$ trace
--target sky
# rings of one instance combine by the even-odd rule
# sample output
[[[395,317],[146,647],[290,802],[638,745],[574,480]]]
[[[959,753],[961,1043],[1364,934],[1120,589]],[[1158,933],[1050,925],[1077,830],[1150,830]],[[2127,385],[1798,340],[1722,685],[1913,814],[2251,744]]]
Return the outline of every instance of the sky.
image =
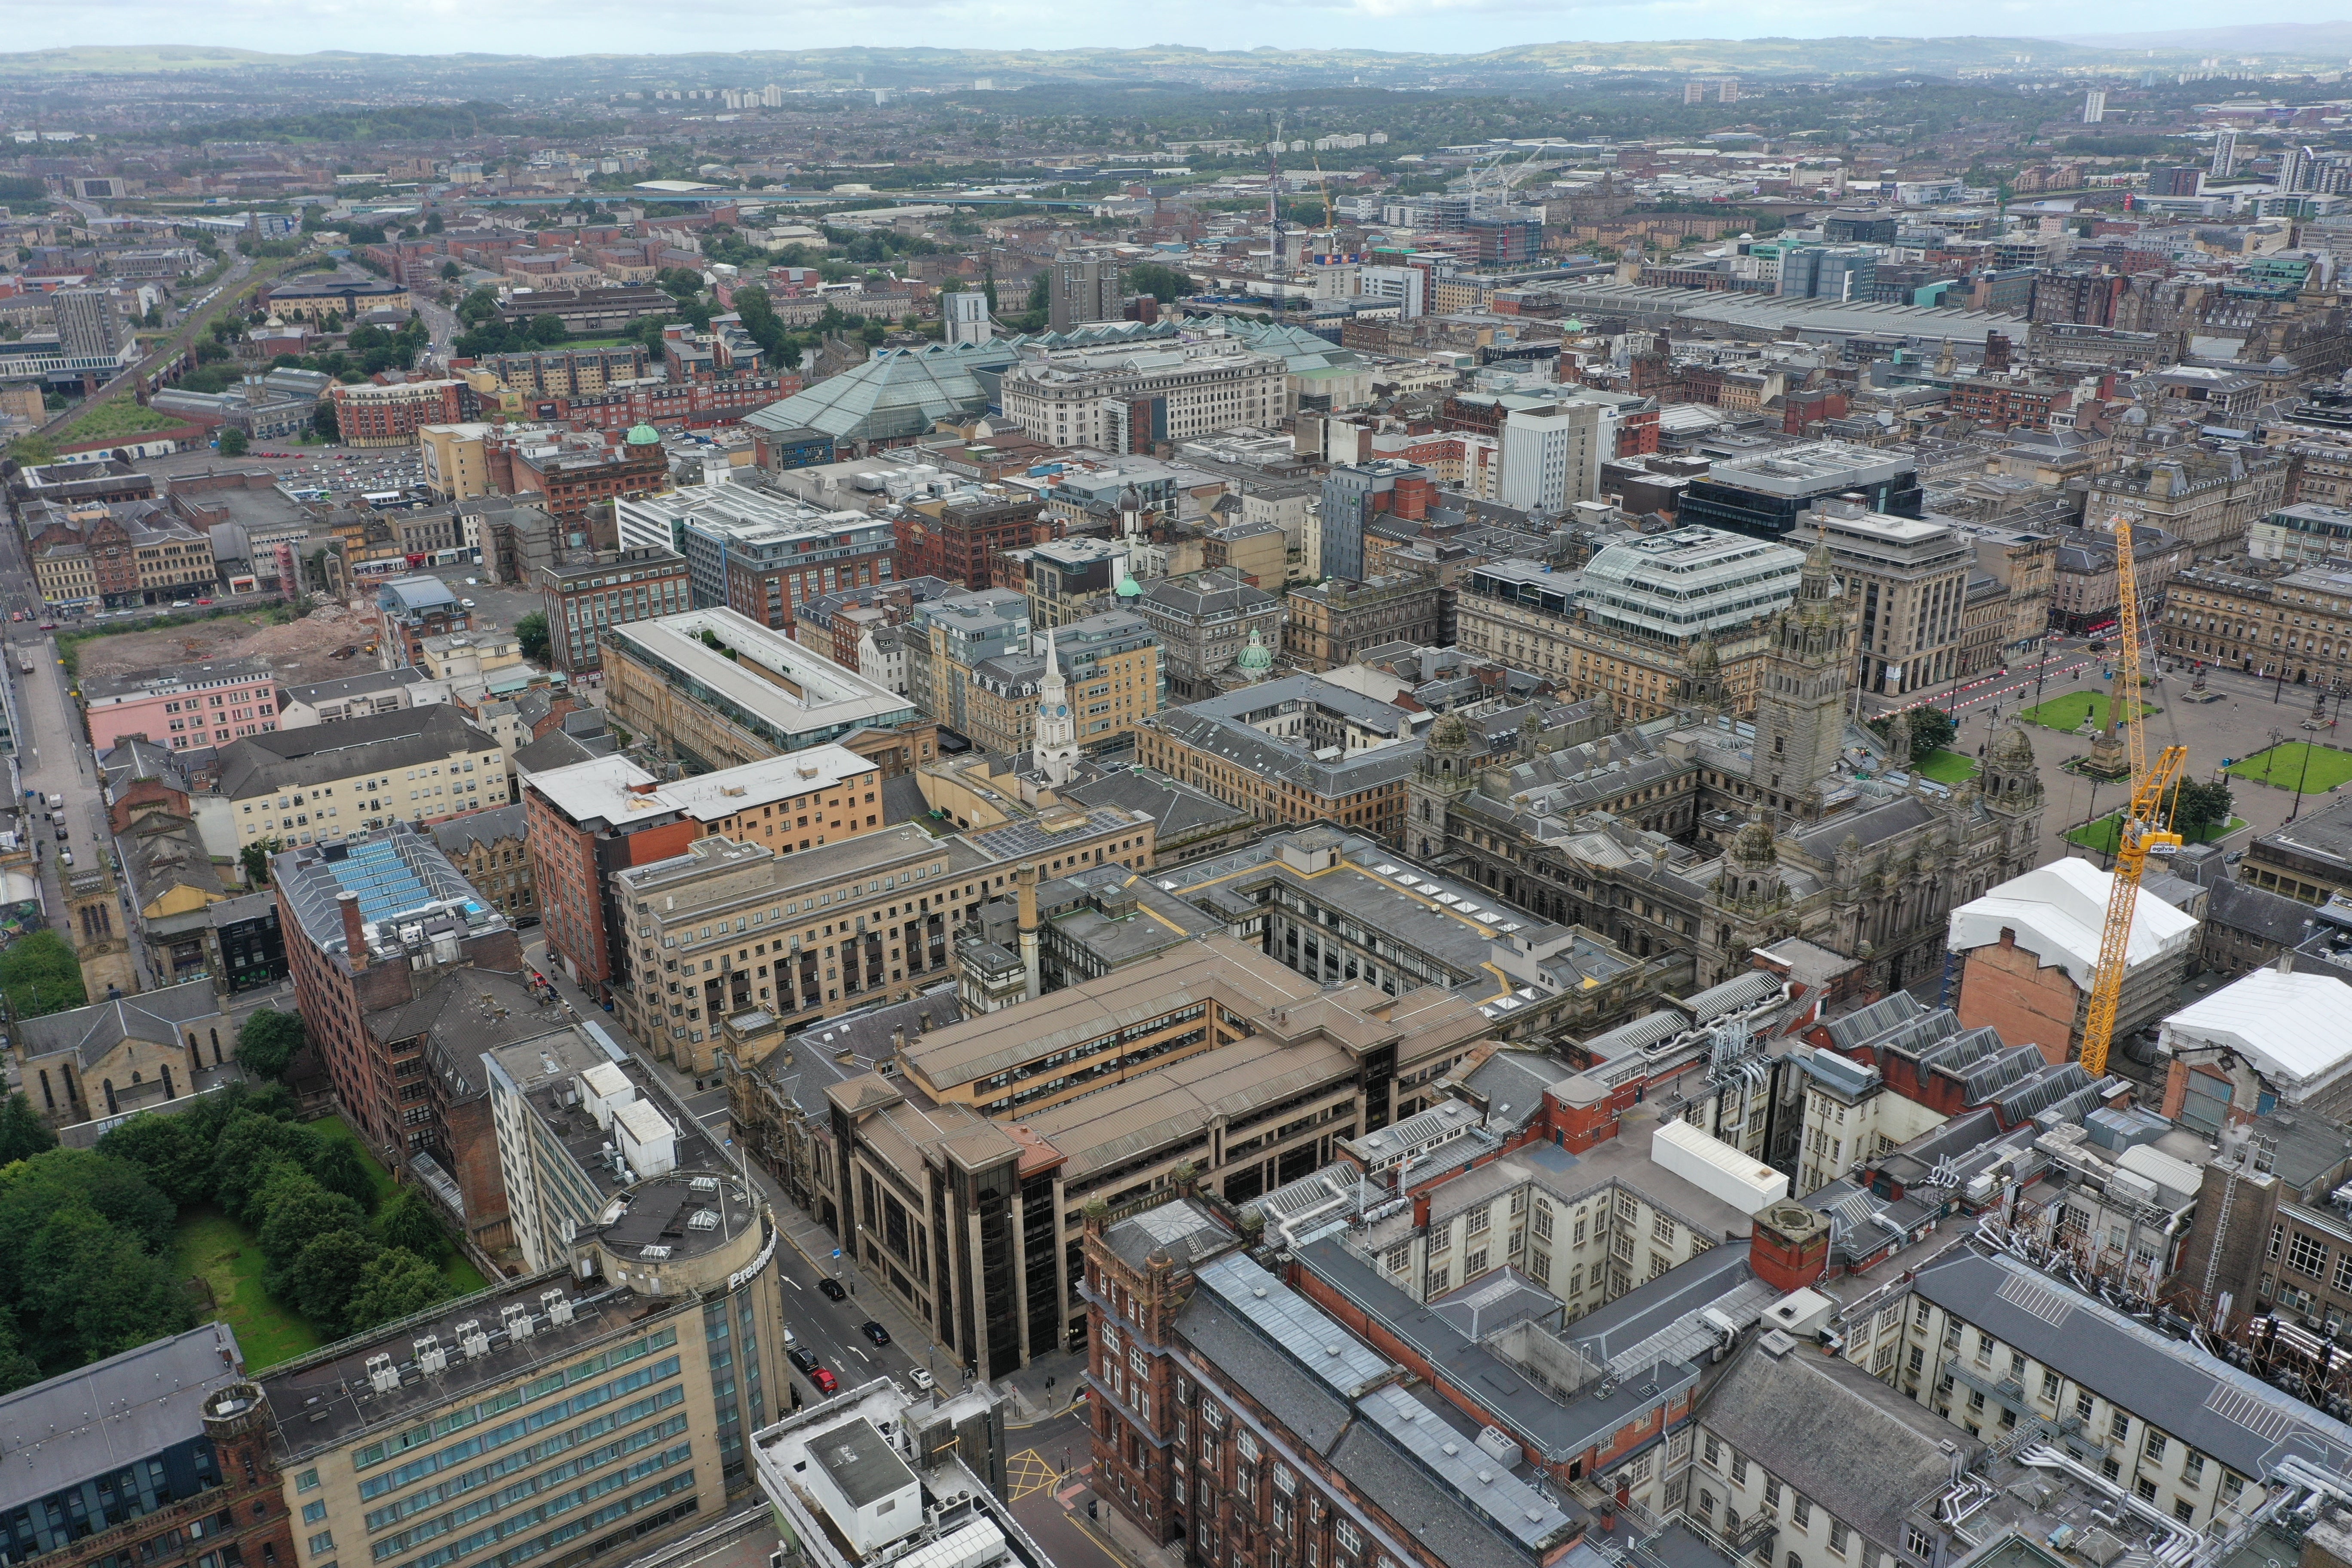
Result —
[[[1040,47],[1179,43],[1222,48],[1349,47],[1465,53],[1570,38],[1599,41],[1972,32],[1999,35],[2154,30],[2233,23],[2322,20],[2306,0],[2252,0],[2219,18],[2209,5],[2186,0],[2100,1],[2055,11],[2043,0],[1985,0],[1960,9],[1887,6],[1883,0],[1187,0],[1153,5],[1142,19],[1131,5],[1051,0],[868,0],[857,5],[779,5],[772,0],[699,0],[686,5],[628,0],[220,0],[197,7],[144,0],[78,0],[70,5],[14,6],[5,50],[101,43],[206,44],[291,52],[334,48],[395,53],[635,53],[865,46]]]

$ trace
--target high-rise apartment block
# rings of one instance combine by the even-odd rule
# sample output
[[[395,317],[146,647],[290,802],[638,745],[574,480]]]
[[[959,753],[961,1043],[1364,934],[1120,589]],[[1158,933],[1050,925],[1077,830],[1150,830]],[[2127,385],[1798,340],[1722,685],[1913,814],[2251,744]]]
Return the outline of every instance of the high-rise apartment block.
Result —
[[[57,290],[50,298],[62,349],[69,358],[114,358],[131,335],[128,322],[110,289],[68,288]]]
[[[1048,274],[1048,325],[1056,333],[1087,324],[1123,319],[1122,275],[1116,258],[1105,251],[1067,251],[1055,257]]]
[[[993,337],[993,326],[990,317],[986,295],[979,290],[967,289],[941,296],[941,310],[946,342],[951,346],[984,343]]]

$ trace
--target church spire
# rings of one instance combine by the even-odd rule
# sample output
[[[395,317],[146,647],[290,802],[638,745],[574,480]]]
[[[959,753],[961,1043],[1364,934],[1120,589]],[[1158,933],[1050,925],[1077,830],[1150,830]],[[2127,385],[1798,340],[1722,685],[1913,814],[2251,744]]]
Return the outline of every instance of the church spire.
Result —
[[[1070,783],[1079,753],[1076,737],[1075,720],[1067,700],[1066,684],[1056,658],[1053,628],[1047,628],[1033,742],[1033,763],[1055,786]]]

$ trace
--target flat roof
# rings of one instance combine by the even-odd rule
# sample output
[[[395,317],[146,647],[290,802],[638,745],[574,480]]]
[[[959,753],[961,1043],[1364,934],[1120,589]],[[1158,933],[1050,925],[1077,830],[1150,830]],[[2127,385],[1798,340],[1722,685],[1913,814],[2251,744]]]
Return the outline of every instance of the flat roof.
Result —
[[[1319,985],[1261,952],[1228,938],[1212,936],[1167,954],[1009,1008],[973,1018],[909,1041],[905,1053],[909,1069],[927,1084],[942,1087],[966,1085],[1004,1069],[1101,1037],[1222,991],[1237,1005],[1249,1001],[1263,1008],[1307,1000],[1319,993]]]
[[[911,700],[732,610],[711,607],[610,627],[605,647],[640,658],[665,675],[684,694],[715,708],[729,720],[772,731],[766,738],[781,744],[824,729],[870,726],[886,729],[919,717]],[[705,644],[705,632],[719,639],[737,658]]]

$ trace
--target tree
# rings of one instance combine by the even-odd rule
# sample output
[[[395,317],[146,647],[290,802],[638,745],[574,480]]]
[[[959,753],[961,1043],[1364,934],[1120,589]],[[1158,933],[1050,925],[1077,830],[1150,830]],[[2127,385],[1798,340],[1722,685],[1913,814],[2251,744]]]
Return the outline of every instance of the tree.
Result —
[[[271,857],[284,847],[282,842],[273,836],[243,847],[238,853],[240,865],[249,887],[261,888],[269,886],[268,864]]]
[[[245,455],[249,449],[250,440],[246,431],[234,426],[222,427],[218,438],[218,448],[223,457],[236,457]]]
[[[366,1219],[357,1205],[341,1194],[329,1192],[306,1173],[286,1166],[285,1175],[266,1186],[259,1201],[268,1209],[257,1234],[261,1251],[272,1269],[285,1270],[298,1258],[311,1238],[338,1229],[362,1229]]]
[[[23,937],[0,954],[0,991],[18,1018],[37,1016],[86,1005],[87,1000],[79,963],[69,947],[55,931],[42,930]]]
[[[462,274],[456,261],[446,261],[442,265],[439,275],[444,281],[457,281]]]
[[[515,628],[520,653],[524,658],[536,664],[544,664],[548,659],[551,647],[547,615],[542,611],[533,611],[517,618]]]
[[[413,1187],[402,1187],[385,1205],[376,1219],[376,1235],[386,1248],[403,1249],[436,1266],[448,1255],[451,1245],[447,1235],[435,1215],[429,1201]]]
[[[376,1184],[366,1161],[353,1142],[345,1138],[320,1137],[308,1168],[312,1176],[329,1191],[350,1198],[363,1213],[373,1209],[377,1197]]]
[[[239,1028],[236,1048],[236,1060],[249,1074],[266,1080],[280,1079],[306,1041],[305,1026],[299,1015],[265,1007],[252,1013]]]
[[[568,330],[559,317],[551,314],[539,316],[532,321],[529,331],[530,340],[535,344],[545,346],[561,343],[569,337]]]
[[[75,1205],[55,1212],[40,1227],[27,1251],[26,1308],[58,1370],[86,1364],[184,1329],[192,1317],[186,1298],[166,1262],[142,1247],[136,1237],[88,1207]]]
[[[356,1228],[340,1228],[316,1236],[306,1244],[284,1274],[289,1302],[327,1339],[341,1338],[347,1331],[346,1309],[368,1268],[381,1251],[374,1242]]]
[[[448,1295],[448,1287],[436,1266],[404,1248],[392,1247],[379,1253],[366,1264],[344,1310],[344,1331],[354,1332],[419,1313]]]
[[[313,431],[329,441],[340,438],[339,418],[335,404],[331,398],[321,397],[315,405],[311,421]]]
[[[255,1199],[282,1161],[313,1172],[322,1137],[289,1120],[266,1114],[248,1106],[239,1108],[226,1121],[213,1147],[212,1194],[231,1217],[247,1224],[257,1224],[261,1217]]]
[[[1129,287],[1139,293],[1149,293],[1163,304],[1199,292],[1199,286],[1193,279],[1180,270],[1156,263],[1142,263],[1126,269],[1125,278]]]
[[[203,1201],[211,1194],[212,1141],[220,1132],[219,1123],[193,1110],[170,1116],[150,1111],[136,1115],[102,1136],[96,1148],[100,1154],[138,1167],[159,1191],[178,1207]]]
[[[58,1137],[40,1119],[26,1095],[19,1090],[0,1102],[0,1168],[36,1156],[58,1146]]]
[[[2168,793],[2163,805],[2163,815],[2170,820],[2174,831],[2192,837],[2198,830],[2228,823],[2233,816],[2234,798],[2227,783],[2183,779]]]
[[[461,321],[477,326],[498,319],[500,312],[497,289],[484,285],[469,291],[455,309],[455,314]]]

